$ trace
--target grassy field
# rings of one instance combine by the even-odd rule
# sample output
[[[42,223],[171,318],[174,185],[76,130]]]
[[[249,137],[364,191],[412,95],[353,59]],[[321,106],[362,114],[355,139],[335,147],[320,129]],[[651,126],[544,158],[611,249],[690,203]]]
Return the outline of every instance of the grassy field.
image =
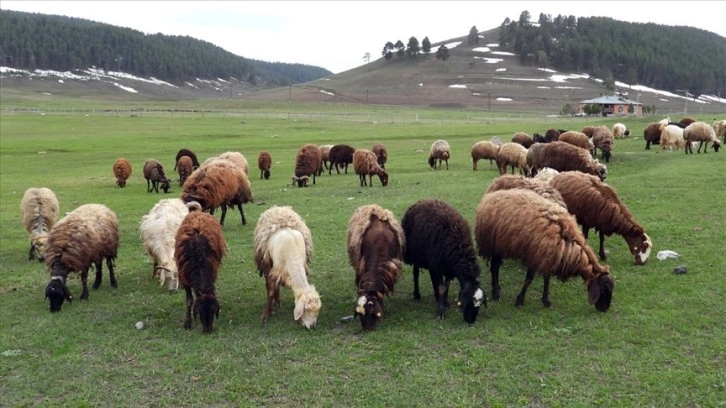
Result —
[[[616,189],[656,246],[646,266],[635,266],[621,236],[607,238],[608,260],[616,282],[612,307],[602,314],[589,305],[581,279],[551,286],[552,309],[544,309],[539,300],[543,280],[535,279],[522,310],[513,305],[526,273],[516,262],[506,260],[501,273],[502,299],[481,312],[475,324],[468,327],[454,308],[445,320],[438,320],[428,277],[422,277],[422,301],[412,300],[411,267],[407,265],[392,297],[385,300],[386,314],[376,332],[362,333],[359,321],[342,321],[353,312],[355,301],[354,276],[346,253],[346,224],[357,206],[376,202],[400,217],[417,199],[435,197],[449,201],[471,224],[479,199],[497,173],[484,161],[474,173],[469,154],[473,142],[499,136],[507,140],[514,131],[541,132],[550,126],[544,122],[450,123],[302,120],[203,116],[159,117],[140,115],[4,114],[0,122],[0,406],[481,406],[582,407],[599,406],[726,407],[726,302],[723,205],[726,199],[726,152],[687,156],[681,152],[644,151],[642,137],[617,140],[607,182]],[[151,277],[152,266],[139,241],[139,222],[158,200],[181,194],[177,183],[168,195],[147,192],[141,169],[146,159],[158,158],[171,174],[176,151],[187,146],[202,159],[230,150],[243,152],[252,165],[250,176],[256,203],[244,206],[249,225],[241,226],[237,212],[228,211],[224,234],[229,248],[216,283],[222,311],[213,334],[203,335],[198,322],[191,331],[183,331],[184,293],[171,293]],[[85,301],[77,300],[52,315],[42,295],[49,276],[42,264],[26,260],[29,244],[18,205],[27,187],[48,186],[57,194],[63,213],[89,202],[104,203],[119,215],[121,242],[116,266],[119,289],[110,288],[104,266],[104,283]],[[283,289],[281,310],[264,325],[259,320],[265,300],[264,280],[257,274],[252,255],[252,235],[258,215],[272,205],[290,205],[308,222],[315,244],[310,280],[322,295],[323,306],[316,329],[307,331],[292,320],[292,291]],[[360,188],[355,174],[322,175],[314,186],[303,189],[289,186],[296,151],[303,143],[345,143],[368,148],[383,141],[389,149],[390,185]],[[429,145],[440,137],[451,143],[450,170],[432,171],[426,162]],[[117,188],[110,168],[117,157],[128,157],[135,169],[125,189]],[[272,152],[272,179],[261,181],[255,163],[260,150]],[[555,127],[580,129],[585,122],[612,125],[614,120],[559,122]],[[680,259],[659,261],[654,255],[665,248],[680,253]],[[649,118],[624,122],[639,137]],[[488,267],[480,258],[482,287],[490,294]],[[80,279],[68,283],[76,297],[80,292]],[[676,265],[687,265],[687,275],[673,274]],[[138,320],[146,324],[142,331],[133,327]],[[597,246],[596,234],[591,234],[590,243]]]

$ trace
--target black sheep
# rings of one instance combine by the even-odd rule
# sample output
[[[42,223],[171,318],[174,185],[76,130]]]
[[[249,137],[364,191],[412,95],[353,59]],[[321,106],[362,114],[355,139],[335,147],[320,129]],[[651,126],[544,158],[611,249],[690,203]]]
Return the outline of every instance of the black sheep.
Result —
[[[193,167],[194,169],[199,168],[200,164],[195,153],[190,150],[186,148],[181,148],[178,152],[175,159],[175,165],[174,170],[176,171],[177,169],[176,164],[182,156],[187,156],[191,158],[192,159]]]

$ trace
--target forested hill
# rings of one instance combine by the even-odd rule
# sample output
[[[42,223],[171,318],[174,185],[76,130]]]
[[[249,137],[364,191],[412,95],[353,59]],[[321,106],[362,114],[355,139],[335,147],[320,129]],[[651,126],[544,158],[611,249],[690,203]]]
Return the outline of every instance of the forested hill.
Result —
[[[233,54],[213,44],[186,36],[172,36],[161,34],[146,35],[139,31],[77,18],[2,10],[0,16],[0,65],[23,70],[38,69],[64,71],[94,67],[106,70],[119,71],[142,77],[153,77],[176,84],[196,78],[233,78],[259,87],[285,86],[290,84],[301,83],[332,75],[328,70],[310,65],[265,62],[248,59]]]
[[[676,27],[654,24],[624,22],[602,17],[579,18],[559,15],[555,18],[541,13],[537,22],[531,22],[529,13],[523,10],[518,20],[505,19],[500,28],[500,47],[513,50],[525,64],[551,67],[561,71],[587,72],[606,81],[620,81],[630,84],[638,84],[682,94],[686,91],[692,94],[726,95],[726,38],[701,29],[681,26]]]

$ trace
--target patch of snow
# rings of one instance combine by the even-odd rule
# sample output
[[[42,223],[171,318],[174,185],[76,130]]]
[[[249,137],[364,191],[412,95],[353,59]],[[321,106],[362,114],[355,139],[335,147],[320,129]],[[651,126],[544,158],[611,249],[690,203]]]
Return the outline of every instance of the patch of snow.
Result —
[[[463,89],[467,88],[467,85],[465,84],[454,84],[449,86],[451,88],[458,88]]]
[[[454,42],[447,44],[443,44],[447,47],[446,48],[450,49],[454,48],[458,46],[463,42],[460,41],[458,42]]]
[[[538,70],[550,73],[556,73],[557,71],[551,69],[545,68],[537,68]]]
[[[502,77],[497,77],[500,79],[510,80],[519,81],[524,81],[539,82],[543,82],[547,81],[547,79],[541,78],[522,78]]]
[[[221,78],[218,77],[217,80],[224,83],[230,84],[230,82]]]
[[[504,72],[508,69],[506,68],[498,68],[497,67],[496,72]]]
[[[668,102],[669,100],[668,99],[658,98],[660,101]]]
[[[58,82],[62,84],[65,82],[61,79],[59,79]]]
[[[11,68],[9,67],[1,66],[0,69],[0,73],[22,73],[29,74],[29,72],[23,70]]]
[[[498,101],[512,101],[512,99],[511,98],[499,97],[495,99]]]
[[[547,86],[537,86],[538,89],[551,89],[551,87]]]
[[[321,89],[320,91],[321,93],[333,96],[335,96],[335,94]]]
[[[122,89],[128,92],[134,93],[138,93],[138,91],[132,88],[125,86],[122,85],[115,82],[114,81],[113,85]]]
[[[46,92],[41,93],[44,95],[51,95],[53,94]]]
[[[491,44],[486,44],[487,47],[499,47],[499,44],[497,43],[489,43]]]
[[[477,52],[487,52],[491,51],[489,47],[477,47],[473,49],[472,50],[472,51]]]
[[[495,63],[501,62],[504,60],[500,58],[495,58],[477,57],[476,56],[473,58],[478,59],[482,59],[486,63],[494,64]]]
[[[194,88],[199,89],[199,87],[198,87],[192,83],[188,82],[185,82],[186,85]]]
[[[473,96],[480,96],[481,94],[477,92],[472,93]]]
[[[716,96],[712,95],[702,95],[698,97],[701,98],[712,101],[722,103],[726,103],[726,99],[724,98],[720,98]]]
[[[579,89],[583,89],[582,87],[578,87],[562,86],[558,86],[554,88],[557,89],[574,89],[572,90]]]
[[[492,51],[491,54],[507,56],[515,56],[516,54],[510,52],[498,51]]]
[[[419,83],[418,85],[419,87],[423,87],[423,83]]]

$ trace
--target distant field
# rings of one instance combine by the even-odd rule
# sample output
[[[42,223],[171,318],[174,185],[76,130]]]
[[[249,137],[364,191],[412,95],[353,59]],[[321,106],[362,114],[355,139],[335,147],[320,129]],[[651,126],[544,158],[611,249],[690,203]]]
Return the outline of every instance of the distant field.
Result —
[[[616,141],[607,179],[651,237],[655,248],[646,266],[635,266],[621,236],[607,238],[608,260],[616,282],[612,308],[604,314],[590,306],[581,280],[551,284],[552,309],[544,309],[539,300],[543,281],[536,277],[521,311],[513,305],[526,273],[515,261],[505,261],[502,271],[502,299],[483,310],[475,324],[468,327],[454,308],[443,321],[437,319],[428,276],[422,276],[422,301],[412,300],[411,267],[407,265],[392,297],[385,300],[386,314],[376,332],[362,333],[359,321],[341,321],[354,312],[354,276],[346,253],[346,224],[357,206],[376,202],[400,217],[417,199],[438,197],[455,206],[471,224],[481,195],[498,173],[483,162],[472,172],[470,150],[475,142],[497,136],[508,140],[515,131],[543,132],[550,127],[580,129],[586,124],[614,124],[611,119],[547,120],[531,116],[484,115],[470,111],[339,107],[270,104],[240,109],[229,105],[230,113],[200,114],[130,112],[127,104],[116,112],[67,112],[71,104],[39,102],[37,113],[8,113],[3,105],[0,127],[0,389],[3,406],[486,406],[497,407],[726,406],[726,308],[723,204],[726,199],[726,152],[690,155],[643,149],[642,130],[653,118],[625,120],[635,137]],[[152,266],[141,245],[138,229],[141,218],[159,199],[179,196],[180,188],[176,182],[168,195],[147,192],[141,169],[145,159],[157,158],[171,174],[175,155],[182,146],[194,150],[201,160],[226,151],[241,151],[248,159],[255,203],[244,207],[249,224],[242,227],[238,213],[229,210],[223,231],[229,248],[216,283],[222,311],[212,335],[203,335],[197,322],[191,331],[183,331],[184,293],[170,293],[151,277]],[[85,301],[80,301],[80,279],[68,281],[77,299],[52,316],[42,295],[49,275],[41,263],[26,261],[29,244],[18,205],[26,188],[41,185],[56,191],[63,213],[91,202],[104,203],[118,214],[122,238],[116,267],[119,289],[110,288],[104,266],[104,284]],[[322,296],[323,306],[317,328],[307,331],[292,320],[292,291],[281,291],[282,309],[264,325],[259,320],[265,300],[264,282],[254,267],[251,237],[259,214],[272,205],[290,205],[308,222],[315,246],[310,279]],[[367,148],[384,141],[389,151],[390,186],[359,187],[355,174],[323,174],[312,187],[290,187],[295,152],[304,143],[329,144],[344,143]],[[429,147],[435,139],[446,139],[453,147],[449,170],[431,171],[426,162]],[[125,189],[117,188],[111,167],[118,156],[131,160],[134,171]],[[260,180],[255,161],[260,150],[270,151],[273,161],[271,180]],[[678,260],[657,261],[656,252],[667,249],[680,253]],[[480,259],[482,288],[490,295],[488,266]],[[166,108],[200,108],[192,104],[155,103]],[[687,265],[687,275],[673,274],[676,265]],[[133,327],[138,320],[146,325],[140,332]],[[458,285],[453,284],[450,299],[458,294]],[[591,234],[590,243],[597,246],[597,234]]]

